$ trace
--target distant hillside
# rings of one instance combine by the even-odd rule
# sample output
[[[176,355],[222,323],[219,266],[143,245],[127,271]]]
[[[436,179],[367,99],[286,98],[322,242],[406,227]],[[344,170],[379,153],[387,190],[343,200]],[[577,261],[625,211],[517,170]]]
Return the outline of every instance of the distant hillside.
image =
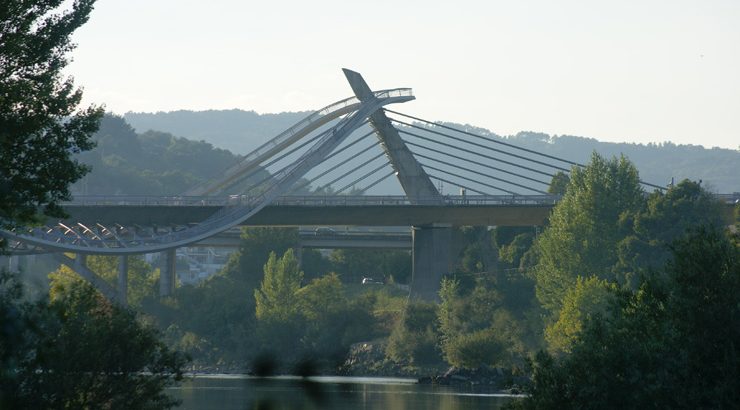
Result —
[[[197,141],[203,140],[219,148],[226,149],[236,154],[245,154],[291,126],[311,113],[308,112],[289,112],[277,114],[258,114],[253,111],[230,110],[182,111],[150,113],[138,113],[130,112],[123,115],[126,120],[137,132],[141,133],[151,130],[163,131],[181,137]]]
[[[227,150],[215,148],[210,144],[202,141],[193,141],[160,131],[149,131],[139,134],[121,117],[106,114],[101,122],[99,131],[93,137],[97,144],[94,149],[77,155],[79,161],[92,167],[92,171],[71,187],[74,195],[180,195],[189,188],[218,175],[227,167],[232,165],[240,158]]]
[[[667,143],[657,144],[634,144],[601,142],[596,139],[572,136],[556,136],[535,132],[521,132],[515,135],[502,137],[487,130],[468,125],[445,124],[503,140],[509,143],[583,163],[587,162],[593,150],[605,156],[624,154],[637,165],[642,179],[656,184],[665,185],[674,177],[677,181],[686,178],[703,181],[715,192],[727,193],[740,191],[740,151],[716,148],[708,149],[698,146]],[[149,113],[127,113],[124,117],[140,134],[150,129],[169,133],[185,138],[205,141],[219,148],[227,149],[237,154],[245,154],[305,117],[309,112],[270,114],[258,114],[252,111],[231,110],[225,111],[210,110],[206,111],[184,111]],[[395,194],[396,185],[386,188]]]

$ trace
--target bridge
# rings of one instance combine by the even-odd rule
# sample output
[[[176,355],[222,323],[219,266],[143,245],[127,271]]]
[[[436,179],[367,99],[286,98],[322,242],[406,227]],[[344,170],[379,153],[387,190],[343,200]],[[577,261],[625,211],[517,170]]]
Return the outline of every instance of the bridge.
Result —
[[[454,226],[474,225],[503,226],[527,226],[542,225],[561,196],[555,195],[486,195],[444,196],[442,200],[419,198],[413,203],[404,196],[314,196],[281,196],[248,219],[241,222],[241,226],[295,226],[318,225],[401,226],[419,226],[443,220]],[[95,197],[78,197],[74,201],[63,205],[71,220],[81,224],[90,225],[167,226],[175,225],[183,227],[204,220],[224,207],[234,203],[236,199],[229,197],[162,197],[99,196]],[[236,198],[237,201],[251,202],[251,198]]]
[[[71,218],[42,226],[0,232],[17,252],[53,252],[59,261],[74,269],[112,299],[125,303],[127,291],[127,255],[162,252],[167,256],[167,267],[160,278],[160,295],[168,295],[174,291],[175,249],[199,243],[238,226],[251,225],[287,226],[310,225],[395,225],[412,227],[414,282],[411,287],[414,297],[435,300],[440,278],[451,269],[451,228],[460,225],[541,225],[558,199],[546,191],[554,175],[584,165],[513,145],[491,136],[432,122],[391,110],[386,106],[414,100],[411,88],[401,88],[372,91],[359,73],[344,69],[344,73],[355,95],[319,109],[245,156],[214,180],[206,182],[177,197],[79,197],[64,206]],[[118,284],[114,288],[86,267],[85,254],[115,255],[120,257]],[[375,186],[391,177],[395,177],[405,196],[365,196]],[[460,193],[453,196],[443,194],[443,183]],[[641,181],[649,189],[664,189],[659,186]],[[374,134],[377,141],[366,142]],[[64,252],[76,254],[73,259]]]

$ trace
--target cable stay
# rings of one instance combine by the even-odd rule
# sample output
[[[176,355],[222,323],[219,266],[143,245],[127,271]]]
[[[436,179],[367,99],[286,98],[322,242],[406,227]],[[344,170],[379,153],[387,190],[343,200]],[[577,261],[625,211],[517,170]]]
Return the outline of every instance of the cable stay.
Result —
[[[344,165],[355,158],[355,156],[351,156],[330,168],[322,172],[316,176],[297,185],[287,193],[291,193],[302,188],[309,185],[327,174],[335,169],[340,167]],[[331,158],[335,156],[356,144],[368,136],[374,133],[374,131],[365,134],[356,140],[342,148],[332,153],[327,159]],[[376,146],[374,142],[371,145],[367,147],[360,151],[360,153],[366,152]]]
[[[404,134],[427,141],[433,143],[475,155],[491,160],[496,161],[519,168],[550,177],[552,178],[555,175],[543,171],[518,164],[498,158],[487,155],[482,153],[457,146],[439,141],[413,133],[399,129],[399,133]]]
[[[298,146],[275,158],[269,162],[261,166],[256,167],[251,171],[232,180],[228,184],[221,187],[221,191],[226,190],[242,181],[246,180],[261,171],[264,171],[268,173],[268,177],[263,179],[251,187],[247,192],[250,192],[268,180],[273,177],[267,168],[299,150],[309,144],[324,136],[327,130],[312,137]]]
[[[430,178],[438,180],[455,186],[458,186],[467,190],[468,191],[477,193],[477,194],[490,196],[491,194],[477,190],[473,188],[454,182],[435,175],[433,174],[427,174],[431,177]]]
[[[355,185],[383,168],[389,164],[388,160],[378,167],[368,172],[359,178],[346,185],[337,191],[336,190],[335,194],[339,194],[343,192],[347,189]]]
[[[331,181],[324,185],[316,189],[316,191],[323,191],[335,183],[351,174],[355,172],[359,169],[384,155],[384,153],[382,152],[373,157],[354,168]]]
[[[548,193],[544,191],[539,190],[523,185],[500,178],[493,176],[458,165],[417,153],[416,156],[443,164],[447,166],[479,175],[488,178],[496,180],[502,182],[506,184],[512,185],[531,191],[538,192],[536,193],[547,195]]]
[[[363,135],[354,141],[346,145],[342,148],[333,152],[327,156],[324,160],[325,161],[337,155],[351,147],[355,145],[362,140],[368,136],[372,134],[372,132]],[[249,192],[253,191],[264,183],[273,179],[273,174],[268,173],[268,176],[264,178],[258,182],[250,188]],[[287,168],[293,165],[292,161],[291,163],[282,168],[274,173],[276,174],[281,172]],[[289,191],[291,192],[300,189],[302,186],[294,188]],[[370,148],[375,145],[371,145],[371,146],[365,149],[366,150]],[[318,137],[322,137],[323,133],[318,136]],[[281,158],[280,159],[285,158],[285,155]],[[277,161],[273,161],[273,163]]]
[[[396,173],[393,169],[392,171],[373,182],[362,189],[357,193],[361,195],[362,195],[367,191],[375,186],[381,182],[392,176]]]
[[[492,166],[491,165],[465,158],[446,152],[438,150],[418,144],[408,141],[404,141],[408,145],[413,146],[439,154],[447,156],[463,161],[504,173],[511,175],[547,186],[551,185],[550,183],[542,181],[523,175],[519,174],[503,169]]]
[[[537,151],[518,146],[494,139],[452,127],[426,120],[416,117],[398,112],[388,109],[383,110],[388,112],[408,118],[424,123],[425,123],[446,129],[458,132],[494,143],[538,155],[544,157],[580,167],[586,167],[579,163],[539,152]]]
[[[535,163],[546,167],[556,169],[567,173],[571,170],[566,168],[529,158],[516,154],[498,149],[482,144],[470,141],[437,131],[424,128],[419,126],[395,119],[391,119],[391,121],[410,127],[421,130],[452,139],[456,141],[469,144],[477,147],[486,149],[523,160]]]
[[[437,123],[388,109],[384,109],[385,112],[395,114],[437,127],[457,132],[493,143],[509,147],[572,165],[581,168],[585,168],[584,164],[579,163],[518,146],[477,134],[462,130],[442,124]],[[394,122],[425,131],[455,139],[459,141],[486,148],[522,159],[540,164],[546,165],[547,164],[542,162],[491,148],[453,137],[453,136],[395,119],[389,118]],[[663,191],[667,189],[665,187],[641,180],[638,180],[640,184]],[[570,174],[570,170],[553,165],[547,165],[548,166]]]
[[[519,195],[518,193],[511,191],[495,186],[466,177],[449,171],[447,171],[422,163],[422,166],[451,176],[462,179],[481,185],[494,189],[514,195]],[[456,186],[457,184],[452,183]]]

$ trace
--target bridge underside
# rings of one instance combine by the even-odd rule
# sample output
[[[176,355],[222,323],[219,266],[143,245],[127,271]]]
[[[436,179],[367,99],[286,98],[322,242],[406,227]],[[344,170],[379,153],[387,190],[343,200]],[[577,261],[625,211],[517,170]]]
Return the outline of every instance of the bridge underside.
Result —
[[[241,224],[243,226],[299,226],[314,225],[385,226],[427,226],[442,221],[453,226],[542,226],[552,210],[553,205],[499,205],[461,206],[389,205],[385,206],[268,206]],[[64,208],[70,215],[70,220],[91,223],[155,226],[186,225],[196,223],[203,220],[221,208],[217,206],[189,207],[158,206],[68,206]]]

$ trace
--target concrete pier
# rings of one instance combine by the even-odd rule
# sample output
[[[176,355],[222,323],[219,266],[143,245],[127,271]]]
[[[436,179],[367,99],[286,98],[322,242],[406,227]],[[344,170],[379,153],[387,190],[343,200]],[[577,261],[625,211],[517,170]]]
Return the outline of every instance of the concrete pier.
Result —
[[[160,272],[160,286],[159,293],[160,297],[166,297],[170,296],[174,293],[176,280],[176,249],[173,248],[163,252],[164,260],[163,268]]]
[[[124,255],[119,257],[119,262],[118,275],[117,286],[118,298],[120,302],[123,306],[127,306],[128,279],[128,256]]]
[[[413,227],[412,231],[413,249],[413,281],[411,285],[411,293],[413,298],[428,301],[439,301],[438,293],[442,277],[450,272],[452,260],[451,256],[452,238],[452,228],[450,224],[432,224],[432,225]]]

